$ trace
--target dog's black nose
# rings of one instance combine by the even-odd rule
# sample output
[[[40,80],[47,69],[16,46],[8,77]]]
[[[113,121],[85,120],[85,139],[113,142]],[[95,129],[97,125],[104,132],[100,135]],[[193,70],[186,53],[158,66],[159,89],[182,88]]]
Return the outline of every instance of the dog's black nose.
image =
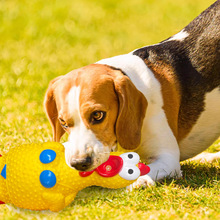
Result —
[[[84,158],[86,159],[78,160],[74,160],[70,162],[70,166],[76,169],[77,170],[81,171],[85,171],[88,170],[92,163],[92,158],[88,156],[89,157]]]

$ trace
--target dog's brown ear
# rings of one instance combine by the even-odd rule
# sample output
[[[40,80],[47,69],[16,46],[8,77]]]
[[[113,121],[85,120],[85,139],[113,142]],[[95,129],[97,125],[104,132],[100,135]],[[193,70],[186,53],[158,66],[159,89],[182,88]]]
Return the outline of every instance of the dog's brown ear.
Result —
[[[55,141],[59,142],[61,138],[65,132],[61,125],[58,119],[58,113],[57,109],[56,102],[54,95],[55,82],[57,82],[63,76],[59,76],[51,81],[46,92],[44,100],[44,107],[48,118],[52,127],[53,133],[53,141]]]
[[[118,117],[116,123],[116,136],[118,141],[122,148],[132,150],[138,147],[141,141],[141,132],[143,121],[145,116],[146,110],[148,104],[146,99],[142,93],[138,90],[127,76],[123,75],[118,77],[114,80],[115,88],[119,101],[119,110]]]

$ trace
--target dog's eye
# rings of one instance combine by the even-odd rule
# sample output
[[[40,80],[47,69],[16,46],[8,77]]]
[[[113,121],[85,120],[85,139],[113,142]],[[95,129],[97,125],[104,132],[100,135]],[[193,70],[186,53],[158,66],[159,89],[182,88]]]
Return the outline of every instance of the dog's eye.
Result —
[[[91,122],[94,124],[100,123],[104,120],[106,113],[102,111],[94,111],[91,115]]]
[[[66,129],[68,128],[68,126],[66,122],[61,118],[59,118],[60,123],[63,128]]]
[[[97,112],[93,112],[93,118],[96,120],[101,120],[103,118],[104,114],[104,113],[100,111],[95,111]]]

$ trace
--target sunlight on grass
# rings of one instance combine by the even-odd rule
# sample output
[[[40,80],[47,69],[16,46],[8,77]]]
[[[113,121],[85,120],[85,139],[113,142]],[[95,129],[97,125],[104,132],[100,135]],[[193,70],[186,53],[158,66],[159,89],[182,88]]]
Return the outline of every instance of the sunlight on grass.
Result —
[[[100,59],[126,53],[143,46],[160,42],[178,32],[215,0],[162,0],[158,1],[148,0],[116,0],[94,1],[84,0],[79,1],[57,0],[44,1],[40,0],[1,0],[0,5],[0,52],[0,152],[6,151],[10,148],[23,143],[42,142],[51,140],[52,136],[51,128],[43,110],[43,100],[46,89],[50,80],[59,75],[65,74],[75,68],[95,62]],[[4,205],[0,205],[0,219],[6,220],[23,219],[161,219],[220,219],[219,189],[220,185],[219,162],[204,165],[187,161],[182,163],[183,178],[175,181],[168,179],[156,187],[141,189],[128,193],[123,190],[111,190],[98,187],[91,187],[80,192],[71,205],[59,213],[43,212],[35,212],[17,209],[12,207],[8,208]],[[210,153],[220,150],[220,139],[209,148]]]

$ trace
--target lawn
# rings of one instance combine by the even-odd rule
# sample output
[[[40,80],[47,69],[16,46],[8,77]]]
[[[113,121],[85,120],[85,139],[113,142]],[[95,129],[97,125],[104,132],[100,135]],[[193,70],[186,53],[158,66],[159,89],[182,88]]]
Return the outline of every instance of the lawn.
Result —
[[[139,47],[159,42],[178,32],[194,18],[215,0],[102,0],[82,0],[78,1],[60,0],[0,0],[0,138],[0,152],[6,151],[10,148],[24,143],[43,142],[51,140],[52,136],[51,128],[44,112],[42,103],[44,98],[44,94],[50,80],[59,75],[65,74],[71,70],[94,62],[100,59],[129,52]],[[45,212],[34,212],[12,208],[5,205],[0,205],[0,219],[6,220],[27,219],[151,219],[197,219],[220,219],[220,161],[212,164],[201,164],[194,162],[187,161],[182,163],[183,178],[179,180],[167,180],[151,188],[141,189],[128,193],[123,190],[111,190],[98,187],[91,187],[80,192],[72,204],[59,213]],[[220,150],[220,140],[210,146],[209,151]],[[66,134],[61,141],[67,138]]]

